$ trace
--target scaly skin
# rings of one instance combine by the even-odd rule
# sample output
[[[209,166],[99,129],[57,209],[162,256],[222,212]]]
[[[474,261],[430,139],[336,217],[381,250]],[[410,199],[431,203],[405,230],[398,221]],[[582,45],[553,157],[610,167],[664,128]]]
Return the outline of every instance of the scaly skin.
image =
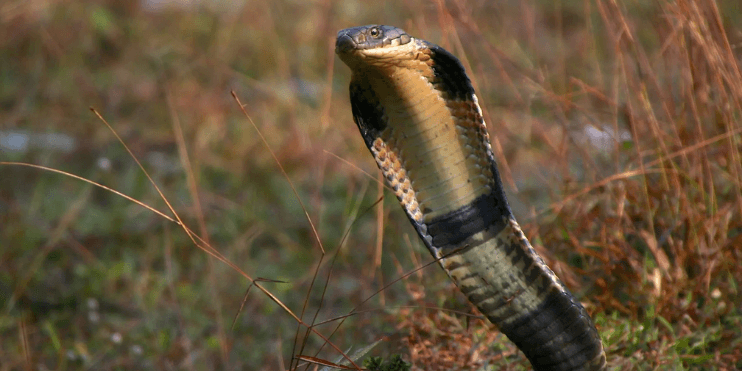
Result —
[[[354,119],[375,160],[427,248],[469,300],[522,350],[536,370],[605,370],[605,355],[600,337],[589,315],[530,245],[512,214],[506,199],[476,95],[461,63],[452,55],[436,45],[411,37],[401,29],[389,26],[364,26],[339,31],[335,52],[352,70],[350,93]]]

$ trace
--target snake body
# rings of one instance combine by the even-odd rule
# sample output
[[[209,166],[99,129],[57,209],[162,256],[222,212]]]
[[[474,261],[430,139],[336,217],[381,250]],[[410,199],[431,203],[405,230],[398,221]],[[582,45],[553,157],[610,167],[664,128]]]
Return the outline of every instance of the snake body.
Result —
[[[477,97],[463,66],[455,56],[435,44],[414,38],[401,29],[389,26],[362,26],[339,31],[336,43],[336,54],[351,68],[350,98],[354,119],[366,144],[424,244],[467,298],[523,352],[536,370],[601,370],[605,368],[605,355],[599,334],[587,312],[533,249],[514,218],[506,199]]]

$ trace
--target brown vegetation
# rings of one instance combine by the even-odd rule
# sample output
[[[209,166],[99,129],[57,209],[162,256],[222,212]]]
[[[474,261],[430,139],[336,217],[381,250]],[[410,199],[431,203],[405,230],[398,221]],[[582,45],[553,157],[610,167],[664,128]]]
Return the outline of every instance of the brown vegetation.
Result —
[[[477,316],[420,245],[392,196],[376,203],[384,191],[351,118],[347,95],[348,70],[335,62],[332,46],[337,29],[377,22],[397,25],[460,56],[476,86],[516,215],[538,251],[592,313],[606,344],[610,369],[742,369],[742,95],[742,11],[737,1],[590,1],[522,2],[406,1],[370,6],[357,1],[293,2],[260,1],[199,8],[155,8],[139,3],[112,0],[103,2],[15,1],[0,5],[0,185],[0,369],[286,369],[322,361],[343,362],[338,353],[386,339],[369,354],[400,353],[418,369],[525,369],[528,363],[504,337]],[[204,239],[190,238],[179,225],[136,204],[87,183],[17,164],[43,165],[101,183],[161,211],[168,209],[135,162],[99,118],[87,109],[92,106],[105,118],[142,163],[184,223]],[[239,99],[266,140],[261,139],[229,92]],[[208,258],[205,251],[232,265]]]

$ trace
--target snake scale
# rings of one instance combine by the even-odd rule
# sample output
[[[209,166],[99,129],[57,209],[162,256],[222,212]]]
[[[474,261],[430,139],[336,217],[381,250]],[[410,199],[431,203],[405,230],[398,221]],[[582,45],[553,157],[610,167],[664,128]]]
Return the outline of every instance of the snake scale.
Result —
[[[439,46],[413,37],[397,27],[371,25],[340,30],[336,42],[336,54],[351,69],[350,98],[354,120],[366,144],[424,244],[467,298],[523,352],[536,370],[605,370],[605,355],[599,334],[585,309],[565,287],[532,247],[515,220],[506,199],[477,97],[463,66],[457,58]]]

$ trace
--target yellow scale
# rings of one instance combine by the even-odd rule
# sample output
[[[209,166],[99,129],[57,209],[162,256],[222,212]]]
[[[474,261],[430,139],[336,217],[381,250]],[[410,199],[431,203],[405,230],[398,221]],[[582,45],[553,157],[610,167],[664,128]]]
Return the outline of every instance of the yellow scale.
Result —
[[[427,78],[421,78],[421,70],[393,68],[385,73],[392,79],[369,78],[385,110],[389,122],[394,124],[384,129],[374,143],[375,156],[385,175],[391,172],[393,177],[392,186],[407,210],[416,221],[428,222],[439,216],[468,205],[476,198],[491,191],[493,175],[481,144],[485,142],[479,137],[484,134],[480,110],[476,102],[452,101],[448,106],[438,90],[432,88]],[[410,185],[404,185],[410,179],[414,180]],[[404,163],[399,163],[399,157],[404,158]],[[397,183],[402,187],[395,187]]]

